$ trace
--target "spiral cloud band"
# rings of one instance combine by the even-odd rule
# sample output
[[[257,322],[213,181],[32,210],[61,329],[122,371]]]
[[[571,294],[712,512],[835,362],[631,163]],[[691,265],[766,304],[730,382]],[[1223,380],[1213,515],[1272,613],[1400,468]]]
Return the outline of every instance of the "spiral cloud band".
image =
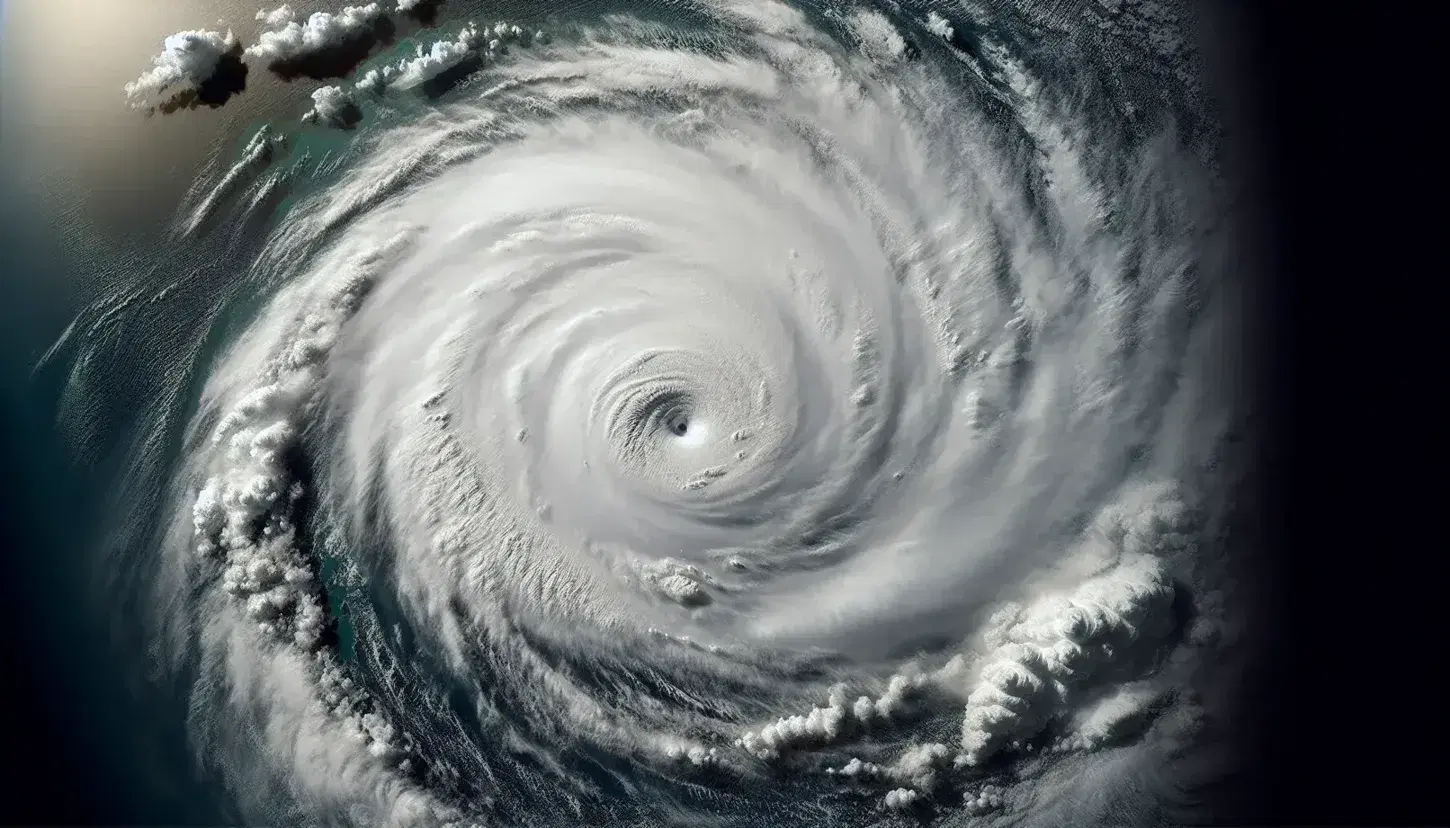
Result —
[[[1010,34],[1006,17],[892,8],[818,12],[761,2],[684,6],[674,26],[624,16],[554,27],[522,48],[493,47],[472,81],[418,115],[363,131],[338,179],[291,207],[251,269],[267,299],[209,374],[183,462],[172,548],[199,672],[192,709],[198,735],[250,813],[356,825],[766,824],[863,825],[912,815],[941,823],[1088,824],[1091,802],[1113,802],[1119,820],[1152,822],[1189,784],[1167,772],[1205,730],[1199,678],[1233,627],[1214,527],[1225,507],[1222,453],[1234,412],[1218,391],[1224,268],[1212,174],[1167,118],[1125,117],[1146,105],[1116,100],[1111,85]],[[316,93],[314,119],[341,109],[342,88]],[[285,58],[280,33],[261,46]]]

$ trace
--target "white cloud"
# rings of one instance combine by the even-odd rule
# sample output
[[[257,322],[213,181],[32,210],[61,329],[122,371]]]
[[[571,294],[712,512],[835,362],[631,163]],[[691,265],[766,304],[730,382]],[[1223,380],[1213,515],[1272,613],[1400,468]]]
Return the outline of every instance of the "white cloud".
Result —
[[[221,561],[223,588],[244,603],[248,614],[269,637],[290,642],[307,651],[315,651],[321,642],[323,612],[313,592],[315,581],[295,543],[290,504],[301,495],[286,464],[286,454],[296,443],[302,426],[301,417],[315,396],[320,378],[318,367],[330,351],[340,327],[370,285],[368,260],[352,262],[339,278],[336,293],[329,304],[299,320],[298,328],[273,380],[242,395],[221,419],[212,435],[212,444],[222,450],[219,467],[198,490],[192,510],[197,553]],[[269,137],[260,132],[253,144],[266,147]]]
[[[889,777],[901,783],[906,784],[918,791],[929,792],[935,789],[941,780],[940,772],[950,767],[954,754],[947,746],[939,743],[929,743],[911,747],[904,751],[886,772]]]
[[[983,814],[1003,807],[1002,790],[996,786],[988,784],[981,787],[975,794],[968,790],[963,796],[963,803],[968,813],[975,815]]]
[[[943,775],[953,769],[954,752],[946,745],[939,743],[928,743],[907,747],[894,762],[887,766],[854,758],[840,768],[827,768],[826,773],[839,778],[845,778],[867,783],[886,783],[914,793],[929,793],[935,790],[943,780]]]
[[[760,760],[775,760],[792,751],[814,749],[863,737],[871,728],[904,723],[913,709],[945,696],[966,696],[960,747],[929,743],[908,748],[887,766],[856,760],[827,773],[841,777],[888,782],[923,793],[934,791],[946,773],[981,764],[1007,746],[1031,750],[1027,742],[1052,721],[1066,721],[1071,735],[1055,744],[1057,750],[1089,750],[1127,731],[1162,694],[1158,683],[1130,680],[1155,665],[1177,620],[1173,611],[1175,595],[1164,559],[1180,552],[1189,538],[1190,514],[1171,486],[1134,486],[1101,512],[1084,546],[1047,575],[1024,604],[1009,604],[993,615],[984,633],[985,655],[959,654],[934,671],[905,671],[891,677],[880,697],[861,696],[848,702],[844,688],[833,688],[825,705],[742,734],[735,744]],[[1000,804],[998,793],[991,792],[976,806],[987,810]]]
[[[436,41],[426,50],[421,46],[417,47],[414,58],[401,61],[397,64],[395,85],[401,88],[410,88],[430,80],[472,58],[478,57],[479,50],[488,47],[491,31],[469,22],[451,41]]]
[[[746,732],[737,739],[736,744],[747,752],[763,760],[775,759],[792,750],[826,745],[858,733],[875,724],[888,722],[902,712],[908,703],[925,687],[938,679],[930,674],[915,673],[893,675],[881,696],[875,699],[865,695],[858,696],[854,701],[848,701],[843,687],[832,688],[825,706],[812,708],[808,713],[784,717],[759,729]]]
[[[368,91],[376,95],[381,95],[385,93],[390,83],[397,74],[397,69],[393,66],[389,65],[383,67],[370,70],[363,75],[355,84],[355,89]]]
[[[1164,698],[1164,689],[1157,682],[1145,681],[1117,687],[1099,701],[1081,710],[1072,720],[1069,733],[1056,748],[1064,750],[1093,750],[1131,733],[1133,729],[1143,726],[1154,706]]]
[[[826,773],[852,779],[871,780],[878,779],[885,775],[885,769],[876,763],[864,762],[858,758],[852,758],[847,764],[840,768],[828,768]]]
[[[409,89],[428,83],[472,61],[487,61],[495,58],[510,44],[527,45],[544,37],[542,31],[532,34],[516,25],[500,22],[491,27],[469,22],[452,39],[435,41],[426,48],[420,45],[416,47],[414,55],[392,64],[370,70],[357,82],[356,87],[380,95],[390,88]]]
[[[256,20],[263,22],[264,26],[269,29],[279,29],[284,27],[295,19],[295,13],[289,4],[284,4],[271,11],[263,10],[257,12],[255,16]]]
[[[339,13],[316,12],[303,23],[298,23],[290,7],[284,5],[272,11],[258,12],[258,18],[268,27],[259,35],[258,42],[245,50],[246,56],[264,61],[273,66],[299,63],[326,57],[329,52],[369,41],[374,37],[378,24],[387,18],[387,13],[377,2],[362,6],[346,7]]]
[[[938,12],[933,10],[929,12],[926,24],[928,30],[939,37],[945,40],[951,40],[954,35],[954,29],[948,20]]]
[[[350,93],[339,86],[329,84],[312,92],[313,107],[303,118],[305,122],[323,124],[347,128],[357,121],[361,114],[356,102]]]
[[[129,105],[138,109],[154,108],[180,96],[196,94],[204,84],[218,72],[224,58],[237,52],[240,44],[230,31],[224,33],[199,30],[178,32],[165,38],[162,52],[152,59],[153,67],[134,81],[126,84],[124,89]]]
[[[1056,232],[1011,238],[1014,254],[976,236],[988,220],[981,201],[1002,212],[993,227],[1011,237],[1026,213],[998,179],[1016,178],[1016,167],[998,169],[967,112],[914,131],[911,111],[849,93],[831,62],[803,43],[780,44],[793,60],[757,66],[748,60],[587,41],[549,50],[548,60],[498,63],[496,95],[400,126],[279,230],[274,254],[313,250],[322,239],[368,243],[400,227],[417,225],[425,254],[386,271],[386,281],[356,315],[313,285],[337,272],[332,257],[294,278],[242,355],[212,376],[225,414],[215,461],[200,460],[207,482],[194,513],[201,547],[244,616],[246,631],[303,647],[316,639],[307,574],[281,550],[292,492],[279,459],[312,421],[325,371],[325,401],[349,416],[338,442],[319,445],[321,460],[354,469],[350,481],[331,491],[342,514],[378,495],[395,522],[399,602],[438,637],[458,676],[472,675],[468,654],[474,630],[494,631],[506,678],[534,705],[526,723],[546,726],[560,741],[597,743],[605,753],[664,756],[679,763],[751,768],[858,738],[860,757],[827,773],[868,785],[894,809],[925,798],[948,806],[941,789],[950,773],[967,812],[1000,808],[1003,795],[966,767],[1037,734],[1049,722],[1081,737],[1080,747],[1119,732],[1140,706],[1112,691],[1161,645],[1173,613],[1167,566],[1152,560],[1177,551],[1174,509],[1129,501],[1097,529],[1108,552],[1043,572],[1083,541],[1073,528],[1124,480],[1113,447],[1147,438],[1116,349],[1103,365],[1092,341],[1013,332],[1023,318],[1057,318]],[[496,365],[464,364],[459,355],[495,320],[491,303],[458,301],[512,290],[536,300],[532,275],[613,237],[617,216],[663,249],[702,249],[701,262],[730,262],[736,250],[785,249],[811,237],[795,221],[795,204],[735,207],[733,179],[716,190],[716,172],[747,170],[803,201],[827,248],[839,239],[845,258],[802,279],[802,328],[822,354],[841,357],[840,379],[829,384],[849,392],[854,383],[850,320],[835,317],[837,286],[843,308],[870,305],[856,291],[879,276],[874,257],[845,255],[858,239],[871,251],[878,241],[908,263],[901,285],[927,308],[962,308],[965,317],[924,319],[931,330],[957,328],[963,353],[982,354],[962,380],[991,405],[992,424],[974,422],[947,397],[921,407],[943,416],[940,452],[900,458],[911,522],[868,527],[859,556],[831,561],[831,570],[853,567],[863,588],[817,566],[837,550],[802,550],[792,542],[728,550],[742,571],[719,572],[701,553],[703,535],[636,543],[639,559],[663,562],[643,578],[596,571],[597,558],[534,521],[542,499],[591,542],[628,533],[657,516],[672,519],[696,503],[668,490],[573,484],[581,451],[599,463],[615,445],[538,415],[520,389],[545,388],[568,411],[595,399],[571,377],[547,371],[551,332]],[[890,213],[893,193],[923,205],[945,244],[975,245],[961,260],[939,257],[930,239],[903,249],[852,217],[838,218],[841,193],[796,152],[796,133],[750,120],[778,101],[843,143],[831,150],[856,169],[866,194],[862,208]],[[777,381],[773,349],[748,349],[709,388],[723,387],[714,423],[765,421],[750,446],[773,443],[795,457],[792,430],[750,406],[760,373],[783,411],[817,411],[815,398]],[[621,662],[656,670],[679,694],[602,697],[543,661],[522,630],[495,623],[517,598],[526,623],[567,658],[616,655],[608,650],[616,638]],[[405,75],[422,84],[479,57],[515,30],[472,26],[407,60],[371,71],[353,87],[378,91]],[[717,133],[700,130],[683,156],[661,133],[634,127],[640,101],[660,91],[742,116]],[[704,351],[732,342],[694,339],[688,305],[664,304],[658,344]],[[979,295],[979,261],[993,273],[1008,258],[1023,275],[1021,308],[990,291]],[[563,113],[622,105],[606,147],[579,147],[602,125]],[[970,176],[947,164],[916,163],[917,137],[939,142],[942,158],[971,157]],[[387,723],[357,712],[357,729],[381,745],[394,738]],[[647,281],[657,274],[667,298],[679,280],[678,267],[652,272],[646,259],[631,274]],[[811,470],[810,490],[856,480],[853,471]],[[1026,373],[1022,401],[997,391],[995,374]],[[1037,767],[1067,759],[1019,763],[1020,801],[1029,801]],[[924,271],[964,274],[939,289],[915,291]],[[340,86],[314,92],[316,117],[349,94]],[[455,404],[480,387],[498,388],[486,411]],[[658,594],[682,602],[710,586],[710,606],[685,612]],[[1019,602],[982,629],[984,613],[1008,593]],[[936,366],[926,349],[901,351],[903,365]],[[588,286],[591,312],[613,300],[607,285]],[[1110,417],[1082,386],[1112,390]],[[328,360],[345,323],[349,359]],[[776,611],[776,626],[753,626],[762,608]],[[829,656],[819,671],[811,650],[817,638]],[[620,477],[653,485],[656,469]],[[903,422],[900,434],[926,434],[918,421]],[[702,309],[701,318],[725,315],[719,303]]]
[[[667,559],[638,565],[639,577],[662,597],[684,606],[700,606],[710,603],[713,599],[707,588],[713,585],[713,579],[698,567]]]
[[[896,28],[886,16],[875,10],[861,10],[851,17],[851,27],[860,44],[862,51],[874,60],[883,63],[890,63],[900,60],[906,53],[906,42]]]
[[[315,661],[318,696],[332,715],[342,721],[373,757],[396,762],[405,748],[391,724],[368,707],[323,644],[328,619],[316,573],[299,546],[292,517],[302,490],[287,465],[287,453],[295,446],[321,381],[320,367],[329,354],[340,329],[370,287],[377,268],[404,239],[400,237],[371,254],[341,263],[330,293],[320,305],[300,317],[270,381],[242,394],[230,405],[212,433],[211,442],[219,450],[193,501],[192,522],[195,553],[219,565],[221,590],[233,598],[262,639]],[[264,147],[270,137],[260,132],[254,143]]]
[[[887,793],[884,799],[884,806],[890,810],[905,810],[911,807],[918,799],[920,795],[917,791],[904,788],[898,788]]]
[[[988,659],[976,688],[969,696],[962,729],[962,762],[968,765],[980,764],[1010,743],[1035,736],[1050,719],[1071,709],[1072,689],[1090,685],[1107,673],[1159,649],[1172,626],[1174,593],[1161,560],[1144,554],[1126,558],[1107,573],[1088,580],[1068,595],[1051,595],[1038,599],[1024,610],[1007,613],[987,638],[997,647]]]
[[[806,714],[783,717],[759,730],[747,732],[737,740],[737,745],[758,758],[772,759],[791,749],[827,744],[836,740],[853,724],[844,694],[837,690],[832,692],[827,706],[814,708]]]

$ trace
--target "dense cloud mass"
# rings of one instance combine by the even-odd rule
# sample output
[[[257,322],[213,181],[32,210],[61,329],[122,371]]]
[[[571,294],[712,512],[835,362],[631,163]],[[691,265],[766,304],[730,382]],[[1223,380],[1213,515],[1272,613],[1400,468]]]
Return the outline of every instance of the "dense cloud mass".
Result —
[[[339,86],[331,85],[319,88],[312,93],[313,108],[302,117],[305,122],[316,123],[344,128],[350,127],[358,122],[362,116],[361,109],[351,94]]]
[[[1232,354],[1222,314],[1232,236],[1210,167],[1216,126],[1172,65],[1145,82],[1122,83],[1094,39],[1133,31],[1125,11],[1093,7],[1079,20],[890,6],[809,12],[777,2],[670,3],[654,18],[632,13],[550,22],[550,37],[515,23],[470,24],[350,75],[387,33],[385,20],[429,5],[403,0],[299,18],[286,6],[258,14],[265,32],[245,54],[283,73],[350,78],[312,91],[306,123],[355,129],[345,136],[298,129],[296,146],[268,128],[196,186],[181,215],[185,237],[204,238],[223,210],[281,204],[239,277],[235,335],[208,365],[175,480],[162,605],[184,628],[178,673],[197,675],[192,722],[248,819],[386,826],[689,824],[834,826],[875,824],[1156,825],[1195,799],[1187,772],[1218,774],[1209,674],[1239,640],[1222,531],[1240,411],[1216,381]],[[166,65],[200,85],[210,51],[237,49],[234,38],[180,42]],[[1111,49],[1152,53],[1171,39],[1123,36]],[[1159,94],[1179,94],[1168,122]]]
[[[165,38],[162,52],[152,59],[153,66],[134,81],[126,84],[124,90],[129,105],[136,109],[169,111],[198,104],[219,105],[244,85],[246,69],[239,61],[242,50],[240,43],[231,32],[200,31],[181,31]]]
[[[299,23],[291,7],[285,4],[273,10],[258,12],[257,17],[265,27],[258,37],[258,42],[244,49],[246,56],[263,62],[283,77],[300,75],[323,78],[344,76],[365,57],[377,41],[391,34],[391,20],[383,6],[375,2],[366,5],[345,7],[339,13],[317,12]]]

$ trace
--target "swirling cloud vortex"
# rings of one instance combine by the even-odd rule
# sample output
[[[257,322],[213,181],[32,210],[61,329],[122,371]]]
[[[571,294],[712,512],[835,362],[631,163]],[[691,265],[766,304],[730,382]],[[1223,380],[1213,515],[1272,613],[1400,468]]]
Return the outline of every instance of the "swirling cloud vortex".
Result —
[[[837,33],[784,6],[713,9],[714,23],[689,38],[630,20],[568,33],[497,63],[456,102],[362,138],[361,158],[332,186],[294,208],[253,269],[275,291],[207,381],[176,537],[208,611],[199,625],[211,743],[232,745],[231,780],[258,800],[284,788],[293,809],[369,824],[577,824],[606,811],[629,822],[662,807],[760,815],[778,801],[806,824],[854,824],[881,807],[1026,819],[1032,779],[1081,758],[1181,690],[1217,616],[1198,538],[1216,499],[1201,472],[1225,425],[1209,384],[1215,258],[1195,162],[1169,136],[1139,135],[1034,74],[1031,62],[986,36],[965,52],[936,15],[913,25],[868,10],[836,19]],[[375,597],[353,663],[336,646],[325,587],[310,559],[322,549],[349,561]],[[620,792],[607,782],[624,763],[642,769]]]

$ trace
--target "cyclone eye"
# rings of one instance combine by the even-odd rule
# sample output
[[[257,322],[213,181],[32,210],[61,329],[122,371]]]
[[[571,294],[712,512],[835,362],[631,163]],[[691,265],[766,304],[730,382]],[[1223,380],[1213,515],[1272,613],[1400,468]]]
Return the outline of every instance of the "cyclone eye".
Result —
[[[688,436],[694,428],[695,401],[689,393],[671,388],[654,395],[640,406],[636,428],[640,429],[637,433],[641,438],[648,434],[679,438]]]
[[[689,429],[689,421],[687,416],[682,411],[674,414],[666,421],[666,425],[670,432],[678,436],[685,436]]]

